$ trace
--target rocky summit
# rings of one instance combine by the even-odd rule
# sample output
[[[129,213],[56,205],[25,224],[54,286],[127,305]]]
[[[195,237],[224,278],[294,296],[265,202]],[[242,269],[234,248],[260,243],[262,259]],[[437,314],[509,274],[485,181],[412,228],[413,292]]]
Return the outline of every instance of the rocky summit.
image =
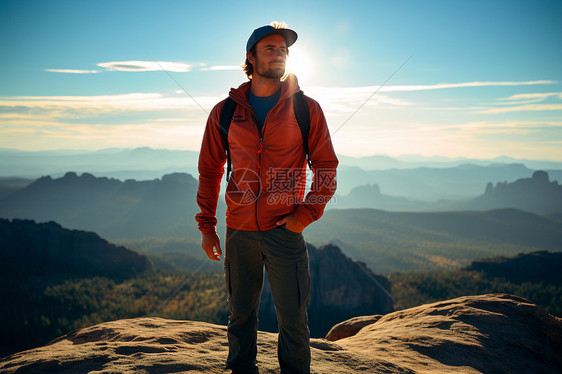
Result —
[[[509,373],[562,373],[562,320],[547,313],[540,307],[522,298],[504,294],[463,297],[429,304],[380,316],[357,318],[335,326],[325,339],[312,339],[312,373],[319,373]],[[14,354],[0,361],[0,373],[41,373],[46,372],[71,373],[227,373],[224,364],[227,353],[226,327],[202,322],[172,320],[148,317],[109,322],[72,332],[42,347]],[[279,373],[276,351],[276,334],[259,332],[258,362],[261,373]]]

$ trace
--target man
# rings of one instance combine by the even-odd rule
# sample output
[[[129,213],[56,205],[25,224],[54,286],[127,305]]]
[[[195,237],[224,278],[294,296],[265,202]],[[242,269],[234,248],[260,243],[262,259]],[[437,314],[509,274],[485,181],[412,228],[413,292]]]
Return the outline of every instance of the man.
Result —
[[[226,100],[217,104],[212,111],[207,122],[199,159],[199,185],[197,201],[201,211],[196,217],[202,236],[202,247],[210,259],[219,260],[222,252],[216,229],[217,220],[215,216],[221,180],[228,155],[232,166],[232,172],[227,187],[225,275],[230,312],[228,327],[229,352],[226,365],[235,373],[259,373],[256,365],[258,316],[259,303],[263,285],[264,265],[267,270],[279,325],[278,356],[282,373],[310,373],[309,329],[307,323],[307,308],[310,296],[310,281],[307,249],[302,233],[306,226],[321,217],[326,204],[334,194],[337,160],[323,113],[318,103],[305,96],[310,118],[310,128],[307,142],[313,177],[311,188],[305,199],[306,171],[306,154],[299,122],[296,118],[293,98],[300,90],[295,76],[290,74],[283,80],[289,48],[298,38],[293,30],[267,25],[254,30],[247,43],[244,71],[250,80],[236,89],[231,89],[229,97],[237,104],[229,121],[227,154],[221,134],[220,119]]]

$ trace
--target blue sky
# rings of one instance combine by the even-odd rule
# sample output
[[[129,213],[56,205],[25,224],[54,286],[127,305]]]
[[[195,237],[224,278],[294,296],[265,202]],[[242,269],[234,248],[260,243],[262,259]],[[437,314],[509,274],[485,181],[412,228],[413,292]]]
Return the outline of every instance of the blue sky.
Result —
[[[0,43],[3,57],[0,62],[0,147],[28,150],[65,149],[100,149],[114,147],[147,147],[198,150],[207,113],[232,88],[246,80],[238,66],[243,62],[245,42],[253,29],[276,20],[283,21],[299,33],[299,39],[291,51],[290,61],[304,91],[319,101],[325,111],[337,153],[354,156],[377,154],[488,158],[504,155],[520,158],[562,160],[562,49],[560,45],[562,6],[561,1],[321,1],[247,2],[139,1],[0,1]]]

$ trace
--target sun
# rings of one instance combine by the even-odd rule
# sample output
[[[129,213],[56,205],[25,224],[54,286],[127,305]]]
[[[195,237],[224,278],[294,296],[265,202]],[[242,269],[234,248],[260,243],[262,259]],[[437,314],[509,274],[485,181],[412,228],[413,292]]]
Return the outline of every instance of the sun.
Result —
[[[309,81],[314,74],[315,68],[314,60],[304,47],[301,46],[297,47],[291,47],[289,55],[287,59],[287,72],[292,73],[296,75],[300,82],[305,81]]]

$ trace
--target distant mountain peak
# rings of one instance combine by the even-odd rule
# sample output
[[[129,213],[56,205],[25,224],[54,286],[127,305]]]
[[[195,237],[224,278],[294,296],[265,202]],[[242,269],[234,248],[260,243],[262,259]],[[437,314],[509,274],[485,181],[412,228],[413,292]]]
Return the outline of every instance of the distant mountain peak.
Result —
[[[534,172],[531,178],[525,178],[519,179],[511,183],[503,182],[497,183],[495,187],[490,181],[486,186],[484,194],[478,198],[473,200],[468,203],[468,207],[482,209],[509,208],[516,208],[536,213],[551,213],[562,212],[562,188],[557,181],[550,182],[548,172],[541,170]]]
[[[173,173],[164,175],[161,180],[163,181],[161,182],[190,182],[197,183],[196,179],[191,175],[185,173],[181,173],[177,172],[179,173]]]
[[[371,196],[376,195],[380,195],[381,193],[380,187],[376,184],[365,184],[367,185],[362,185],[354,187],[350,193],[350,195],[355,195],[359,197]]]
[[[532,180],[536,183],[549,183],[549,177],[547,172],[540,170],[535,172],[534,172],[532,176]]]

